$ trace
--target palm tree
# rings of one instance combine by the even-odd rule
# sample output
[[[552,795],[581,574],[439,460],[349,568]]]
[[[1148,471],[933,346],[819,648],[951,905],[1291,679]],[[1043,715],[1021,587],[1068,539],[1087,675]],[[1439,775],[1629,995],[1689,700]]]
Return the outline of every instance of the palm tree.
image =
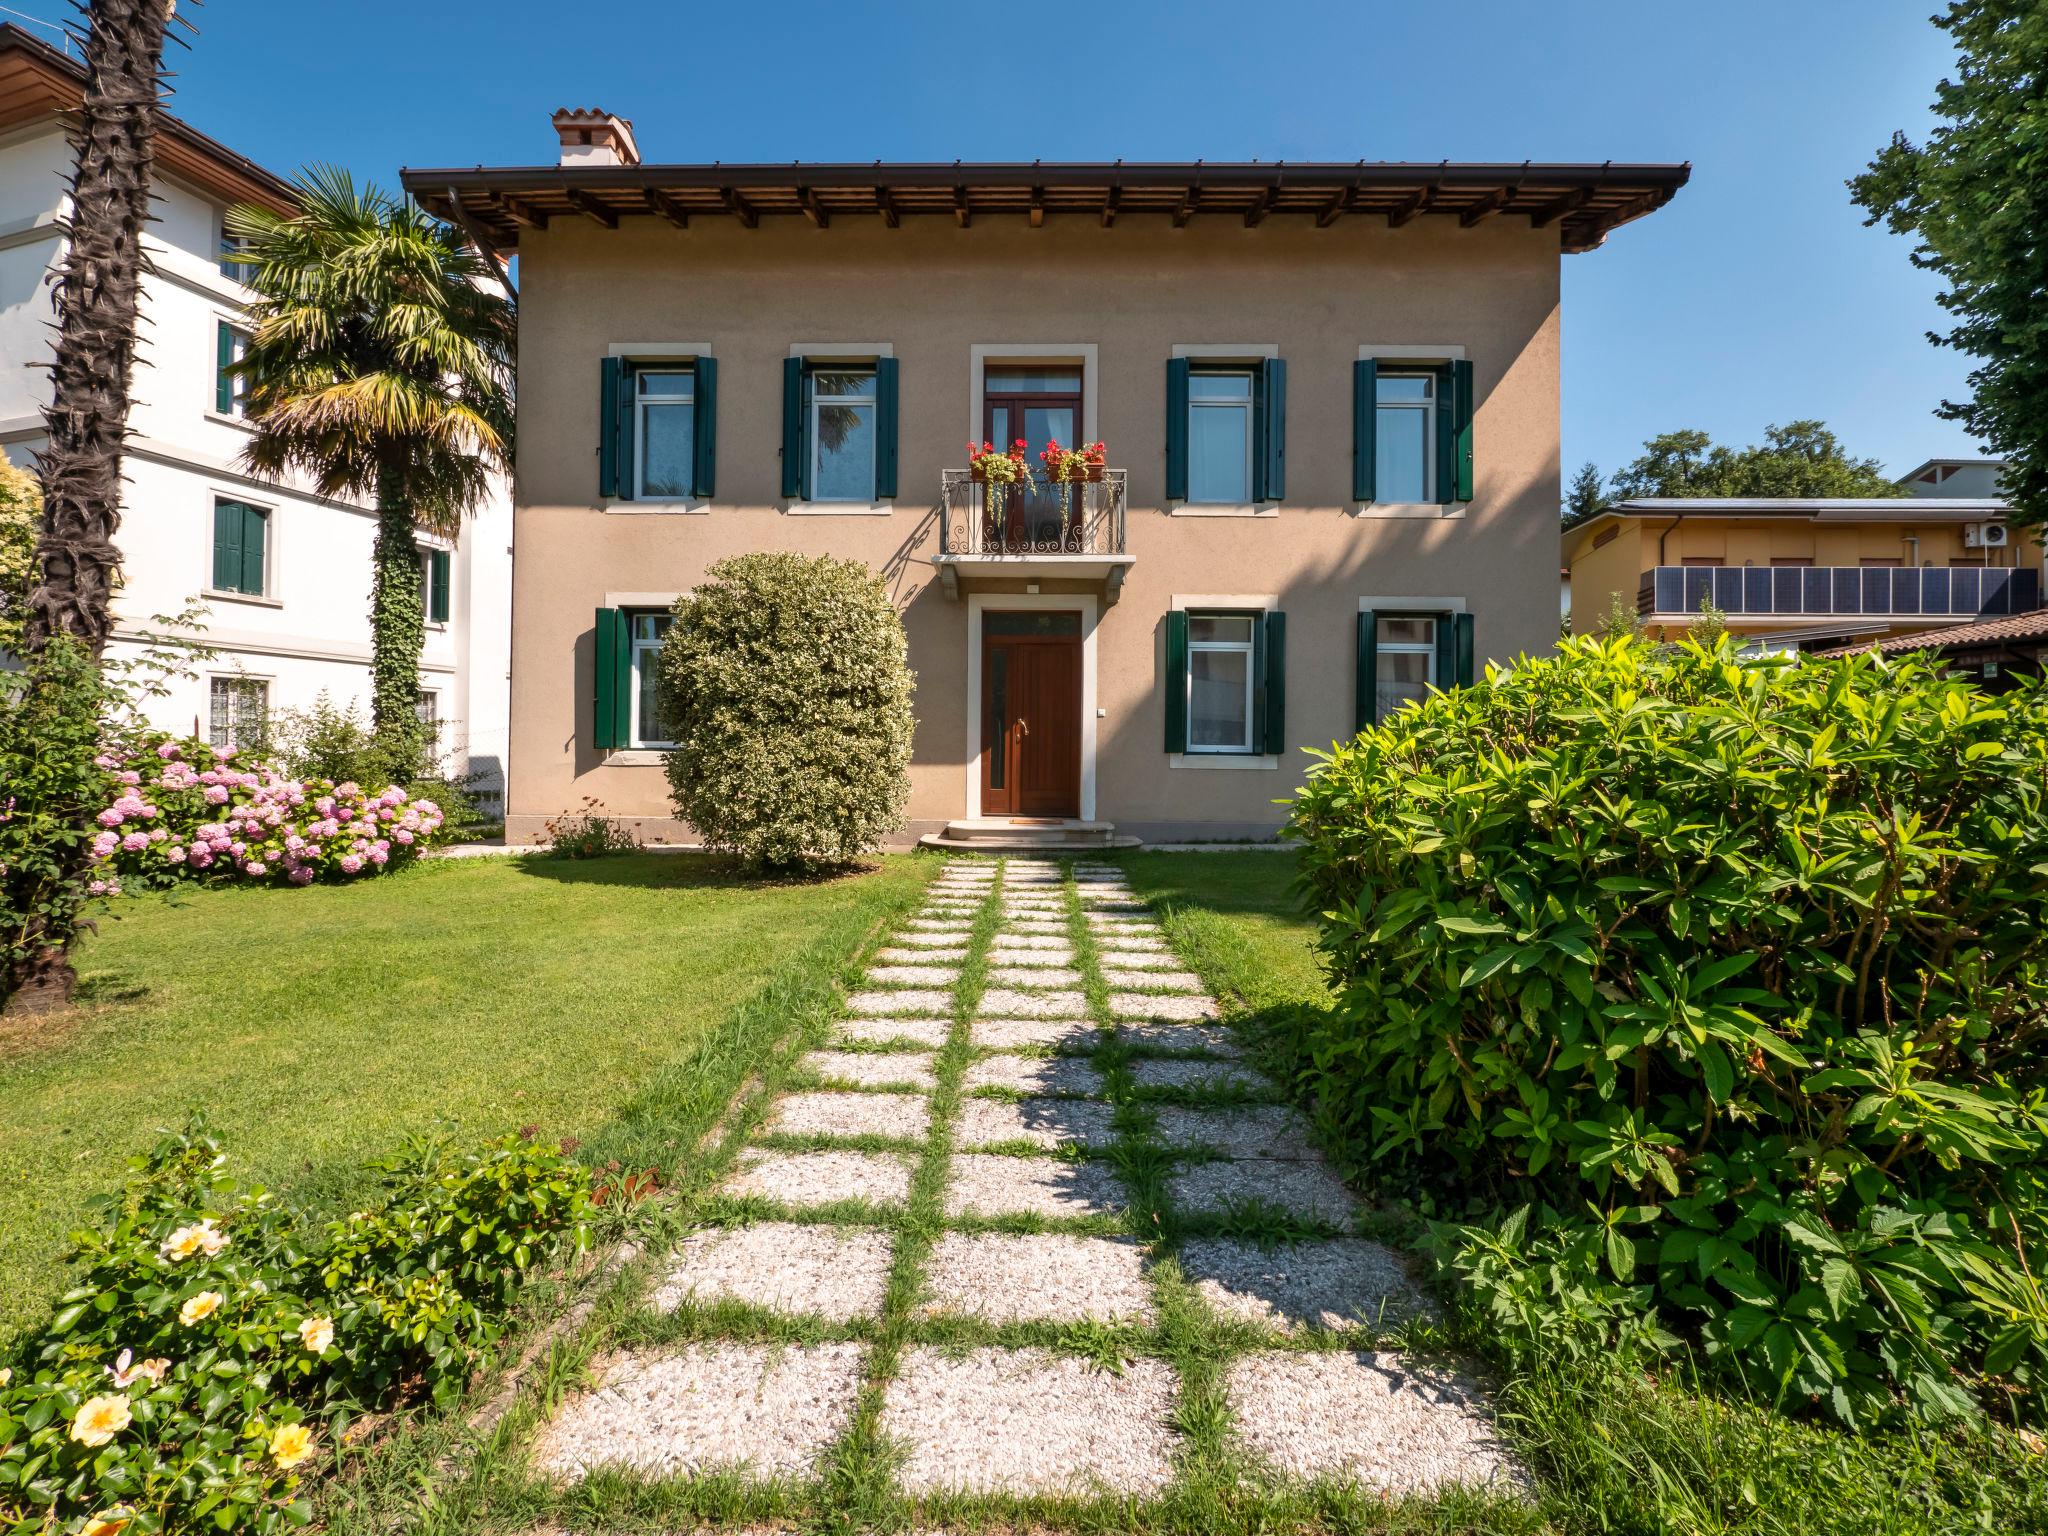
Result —
[[[304,472],[325,496],[374,497],[378,516],[371,597],[373,725],[402,773],[424,767],[425,745],[417,714],[424,621],[417,533],[422,529],[451,538],[511,458],[514,304],[492,270],[453,230],[430,218],[407,198],[395,197],[334,167],[313,166],[294,181],[300,212],[289,217],[247,205],[231,210],[226,223],[246,282],[259,296],[248,311],[252,335],[242,364],[252,437],[242,456],[248,468],[269,478]]]

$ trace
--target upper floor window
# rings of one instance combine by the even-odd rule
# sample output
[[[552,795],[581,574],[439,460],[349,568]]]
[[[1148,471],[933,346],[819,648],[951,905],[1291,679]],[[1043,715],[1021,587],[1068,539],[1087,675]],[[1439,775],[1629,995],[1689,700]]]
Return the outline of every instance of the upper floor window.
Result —
[[[268,510],[232,500],[216,499],[214,509],[211,588],[215,591],[258,596],[267,595],[268,528],[270,516]]]
[[[868,502],[875,499],[876,425],[876,374],[872,371],[817,369],[807,373],[810,449],[810,499],[816,501]]]
[[[1188,502],[1205,504],[1244,505],[1252,500],[1254,388],[1250,369],[1191,370],[1188,382]]]
[[[240,418],[246,415],[247,378],[233,371],[235,366],[246,359],[250,338],[248,333],[221,319],[217,324],[217,353],[215,409],[218,414]]]
[[[674,745],[660,716],[658,696],[658,662],[661,645],[672,622],[670,614],[655,612],[633,612],[628,615],[633,687],[630,745],[636,748],[663,748]]]
[[[449,621],[451,604],[451,552],[445,548],[423,547],[419,550],[422,574],[422,603],[426,621],[433,624],[445,624]]]
[[[635,448],[634,485],[636,498],[656,500],[688,498],[694,485],[696,445],[696,398],[694,369],[642,369],[634,373]]]
[[[219,270],[224,277],[239,283],[246,283],[253,268],[238,258],[252,247],[253,242],[248,237],[224,233],[222,239],[222,253],[219,263]]]
[[[1419,504],[1435,500],[1437,375],[1433,372],[1391,372],[1383,369],[1378,373],[1375,424],[1376,502],[1392,504]]]

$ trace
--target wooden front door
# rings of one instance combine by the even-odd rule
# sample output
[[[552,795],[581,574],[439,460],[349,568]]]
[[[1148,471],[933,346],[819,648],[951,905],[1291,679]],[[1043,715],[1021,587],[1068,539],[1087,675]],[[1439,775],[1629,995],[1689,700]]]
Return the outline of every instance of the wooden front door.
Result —
[[[990,613],[984,615],[982,702],[982,808],[985,816],[1070,817],[1079,816],[1082,652],[1079,613]]]

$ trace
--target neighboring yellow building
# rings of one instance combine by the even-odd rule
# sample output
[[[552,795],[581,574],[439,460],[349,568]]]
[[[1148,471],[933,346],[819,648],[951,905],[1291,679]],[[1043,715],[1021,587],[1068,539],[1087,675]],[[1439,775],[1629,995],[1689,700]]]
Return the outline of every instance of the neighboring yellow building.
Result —
[[[1642,498],[1619,502],[1564,533],[1563,548],[1573,633],[1603,629],[1617,601],[1659,639],[1679,636],[1708,605],[1719,611],[1730,631],[1763,643],[1807,649],[1909,634],[2038,610],[2042,607],[2042,546],[2032,534],[2008,528],[2003,499],[1912,497],[1883,499]]]

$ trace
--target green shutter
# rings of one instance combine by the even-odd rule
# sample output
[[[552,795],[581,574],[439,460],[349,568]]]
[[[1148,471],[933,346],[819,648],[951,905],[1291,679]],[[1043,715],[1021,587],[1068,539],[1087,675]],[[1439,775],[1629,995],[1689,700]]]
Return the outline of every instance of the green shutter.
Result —
[[[630,627],[625,611],[613,608],[596,609],[594,655],[593,746],[602,751],[628,746],[630,738],[630,714],[632,693]]]
[[[1184,753],[1187,748],[1188,624],[1186,611],[1174,610],[1165,614],[1165,750],[1170,753]]]
[[[894,357],[882,357],[876,361],[875,460],[875,498],[879,501],[897,496],[898,468],[898,364]]]
[[[1184,501],[1188,495],[1189,363],[1186,358],[1174,358],[1167,361],[1165,499],[1170,502]]]
[[[1376,443],[1377,361],[1367,357],[1354,362],[1353,457],[1353,500],[1369,505],[1376,500]],[[1361,715],[1361,723],[1368,723]]]
[[[1254,440],[1256,451],[1253,498],[1256,502],[1279,501],[1285,497],[1286,366],[1283,359],[1274,358],[1261,361],[1256,377]]]
[[[1377,723],[1377,628],[1375,612],[1362,609],[1357,616],[1354,730],[1361,731]]]
[[[1471,686],[1475,680],[1475,617],[1468,612],[1454,615],[1456,637],[1455,646],[1455,668],[1454,675],[1459,686]]]
[[[1260,744],[1266,754],[1281,755],[1287,751],[1285,717],[1286,632],[1284,612],[1270,611],[1265,614],[1261,628],[1263,659],[1262,671],[1264,708]]]
[[[781,496],[794,500],[804,498],[808,478],[806,417],[804,397],[804,359],[793,357],[784,360],[783,387],[782,457]]]
[[[242,504],[216,500],[213,536],[213,563],[211,585],[215,591],[237,591],[243,570],[242,549]]]
[[[266,590],[266,551],[268,518],[264,512],[245,505],[240,508],[242,519],[242,569],[239,590],[250,595],[263,595]]]
[[[1457,671],[1456,614],[1445,613],[1436,615],[1434,624],[1435,652],[1434,687],[1440,691],[1447,691],[1456,685]]]
[[[1451,364],[1454,401],[1453,428],[1453,500],[1469,503],[1473,496],[1473,437],[1474,391],[1472,362],[1460,359]]]
[[[1435,455],[1435,500],[1441,504],[1449,504],[1454,498],[1456,486],[1455,368],[1446,362],[1435,369],[1436,408],[1434,415],[1436,430]]]
[[[717,366],[715,358],[700,355],[694,359],[693,495],[708,499],[715,494],[715,460],[717,421]]]
[[[449,550],[434,548],[427,551],[428,578],[428,618],[430,622],[446,624],[450,617],[451,559]]]
[[[235,381],[230,370],[233,366],[234,330],[226,321],[218,321],[217,326],[216,412],[223,415],[232,414],[235,400]]]
[[[600,498],[615,498],[621,495],[621,469],[619,457],[620,421],[624,406],[623,395],[624,367],[622,358],[606,357],[601,360],[601,376],[598,455],[599,459],[598,494]]]

